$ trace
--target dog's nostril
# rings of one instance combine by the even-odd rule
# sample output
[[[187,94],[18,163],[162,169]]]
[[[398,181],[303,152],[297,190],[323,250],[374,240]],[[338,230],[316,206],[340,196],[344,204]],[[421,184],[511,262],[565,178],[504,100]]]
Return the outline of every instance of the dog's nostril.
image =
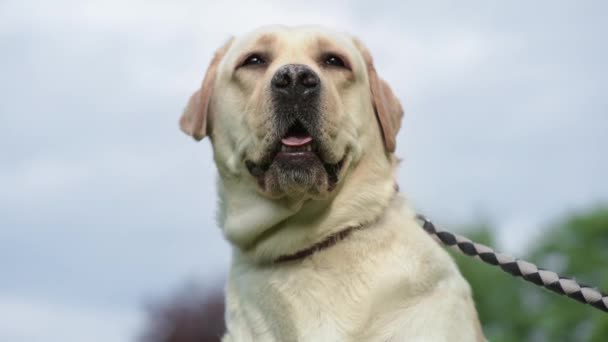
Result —
[[[299,80],[302,85],[308,88],[312,88],[316,87],[319,83],[319,78],[313,72],[306,70],[304,70],[299,76]]]
[[[288,72],[278,72],[273,78],[273,85],[278,88],[285,88],[291,85],[291,78]]]

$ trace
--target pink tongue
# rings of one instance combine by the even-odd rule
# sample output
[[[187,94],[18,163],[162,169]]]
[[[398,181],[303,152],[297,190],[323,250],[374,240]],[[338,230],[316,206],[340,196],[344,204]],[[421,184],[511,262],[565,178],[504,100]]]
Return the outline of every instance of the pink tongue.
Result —
[[[292,147],[300,147],[310,143],[313,139],[309,136],[290,136],[283,138],[281,141],[284,145]]]

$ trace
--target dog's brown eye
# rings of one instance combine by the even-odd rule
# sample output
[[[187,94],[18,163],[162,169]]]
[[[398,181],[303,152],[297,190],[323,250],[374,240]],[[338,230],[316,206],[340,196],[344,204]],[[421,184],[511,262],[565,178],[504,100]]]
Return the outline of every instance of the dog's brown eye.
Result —
[[[241,65],[242,66],[257,66],[266,64],[266,61],[261,55],[257,54],[253,54],[249,56],[248,56]]]
[[[339,67],[343,68],[347,68],[346,64],[345,64],[344,60],[337,56],[332,54],[325,56],[325,64],[331,66]]]

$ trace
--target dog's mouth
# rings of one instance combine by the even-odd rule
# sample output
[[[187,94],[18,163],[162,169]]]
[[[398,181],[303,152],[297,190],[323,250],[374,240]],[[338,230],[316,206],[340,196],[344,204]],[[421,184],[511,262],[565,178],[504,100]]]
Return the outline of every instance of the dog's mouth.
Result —
[[[324,192],[333,190],[339,181],[340,172],[344,163],[345,155],[336,163],[330,163],[325,156],[328,154],[324,144],[314,137],[302,122],[296,120],[280,138],[275,139],[260,162],[255,162],[251,160],[246,160],[245,165],[252,176],[256,178],[260,187],[267,192],[275,193],[277,189],[269,189],[278,187],[282,188],[280,192],[286,192],[290,189],[299,192],[305,191]]]
[[[281,144],[280,153],[286,153],[290,154],[293,153],[312,152],[313,139],[311,136],[301,123],[298,121],[293,125],[289,128],[285,135],[280,140]]]

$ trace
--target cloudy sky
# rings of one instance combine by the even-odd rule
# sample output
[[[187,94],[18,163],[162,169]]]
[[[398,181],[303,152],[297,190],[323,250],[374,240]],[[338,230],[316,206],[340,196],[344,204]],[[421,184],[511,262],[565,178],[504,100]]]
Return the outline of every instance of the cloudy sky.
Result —
[[[380,74],[393,86],[407,110],[396,153],[403,159],[398,182],[417,208],[447,226],[456,226],[484,216],[496,224],[501,238],[499,247],[508,252],[519,252],[527,241],[538,236],[539,227],[564,213],[608,201],[608,146],[607,45],[606,2],[575,1],[424,1],[358,1],[252,2],[210,1],[48,1],[2,0],[0,8],[0,340],[15,342],[130,341],[142,327],[144,302],[167,293],[190,278],[211,285],[218,283],[229,263],[229,249],[215,223],[215,174],[208,141],[197,144],[177,130],[177,119],[190,94],[197,88],[214,49],[229,37],[265,24],[320,24],[353,33],[367,43],[375,57]]]

